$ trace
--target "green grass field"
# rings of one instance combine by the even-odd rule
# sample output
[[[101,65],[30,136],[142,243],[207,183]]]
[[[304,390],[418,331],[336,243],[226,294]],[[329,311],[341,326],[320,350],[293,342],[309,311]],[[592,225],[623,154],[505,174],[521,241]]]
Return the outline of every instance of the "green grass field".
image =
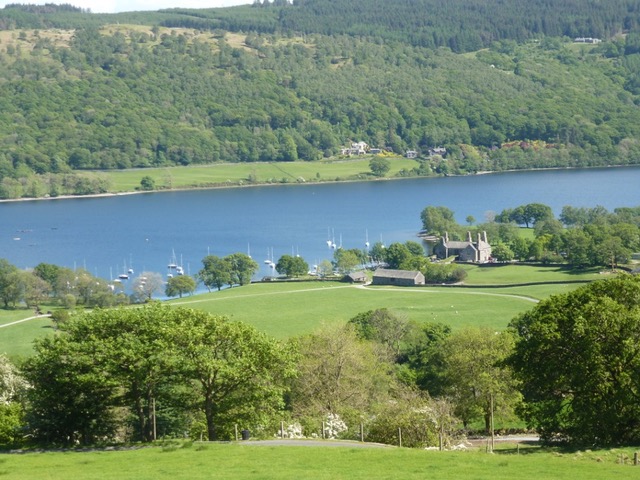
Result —
[[[307,282],[301,283],[275,283],[255,284],[191,298],[172,301],[172,304],[200,309],[254,325],[258,329],[278,338],[284,338],[310,332],[323,323],[344,323],[358,313],[379,308],[387,308],[406,315],[410,319],[420,322],[440,322],[448,324],[455,328],[473,324],[486,326],[500,330],[505,328],[509,320],[519,313],[532,307],[534,303],[531,299],[495,291],[468,289],[438,288],[359,287],[337,282]]]
[[[258,184],[273,183],[323,182],[341,180],[371,179],[369,164],[372,156],[351,160],[341,160],[306,162],[250,163],[228,163],[199,166],[137,169],[103,172],[111,181],[110,192],[129,192],[137,190],[143,177],[148,176],[154,180],[157,189],[175,189],[212,186],[233,186],[250,184],[249,178]],[[391,168],[386,177],[392,177],[403,169],[409,170],[419,165],[417,161],[400,157],[390,158]]]
[[[569,282],[579,280],[596,280],[604,278],[610,273],[598,268],[582,269],[575,269],[560,267],[554,267],[505,264],[499,265],[495,266],[484,266],[470,265],[464,267],[468,274],[468,278],[463,282],[468,285],[492,285],[519,284],[541,282]]]
[[[224,444],[174,444],[170,446],[121,451],[108,451],[12,454],[0,455],[0,474],[3,478],[17,480],[82,478],[86,480],[133,479],[139,480],[154,479],[274,479],[363,480],[367,479],[410,480],[414,479],[453,480],[463,479],[486,480],[564,480],[636,479],[640,469],[629,464],[617,464],[622,454],[628,463],[634,450],[624,450],[562,453],[535,448],[522,449],[518,455],[512,445],[501,446],[493,455],[480,450],[456,452],[442,452],[395,448],[377,448],[253,445],[249,442]]]
[[[248,323],[268,334],[278,338],[285,338],[311,332],[322,324],[343,323],[357,314],[371,309],[388,308],[418,322],[442,322],[456,328],[472,325],[486,326],[498,330],[504,329],[513,317],[533,307],[536,301],[554,294],[564,293],[577,288],[581,284],[568,283],[496,288],[480,288],[487,285],[508,285],[532,282],[591,280],[606,277],[594,270],[577,273],[552,267],[509,266],[490,268],[468,267],[469,276],[465,283],[479,288],[435,287],[408,288],[380,287],[359,287],[337,282],[275,282],[254,284],[196,296],[173,300],[168,303],[202,310]],[[46,319],[37,319],[2,327],[6,323],[32,316],[31,309],[0,310],[0,353],[6,353],[12,358],[27,356],[31,353],[33,339],[53,332],[51,322]]]

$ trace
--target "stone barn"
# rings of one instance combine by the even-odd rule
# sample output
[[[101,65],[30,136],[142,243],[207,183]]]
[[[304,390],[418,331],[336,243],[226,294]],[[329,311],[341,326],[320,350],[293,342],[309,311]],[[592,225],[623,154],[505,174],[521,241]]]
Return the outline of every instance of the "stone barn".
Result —
[[[413,286],[425,284],[425,277],[421,272],[417,271],[398,270],[379,268],[374,271],[372,284],[377,285]]]

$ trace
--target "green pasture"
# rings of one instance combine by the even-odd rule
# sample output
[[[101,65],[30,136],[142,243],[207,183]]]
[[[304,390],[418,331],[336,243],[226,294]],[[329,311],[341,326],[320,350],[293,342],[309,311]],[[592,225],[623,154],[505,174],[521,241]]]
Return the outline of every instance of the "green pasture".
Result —
[[[572,269],[567,267],[518,265],[512,264],[497,264],[493,266],[486,266],[470,265],[464,267],[468,275],[464,282],[467,285],[507,285],[543,282],[555,282],[590,281],[605,278],[612,272],[600,268],[578,269]]]
[[[537,301],[555,294],[565,293],[579,287],[578,283],[548,283],[539,285],[507,286],[521,283],[605,279],[607,274],[587,270],[576,273],[554,267],[506,266],[487,268],[467,266],[469,275],[465,283],[473,288],[433,286],[415,288],[356,286],[338,282],[275,282],[254,284],[170,301],[169,303],[202,310],[248,323],[268,334],[280,339],[311,332],[323,324],[344,323],[358,313],[377,308],[389,308],[418,322],[441,322],[451,325],[454,329],[472,325],[484,326],[498,330],[503,330],[513,317],[533,307]],[[3,324],[30,317],[33,312],[27,309],[0,310],[0,353],[5,353],[14,358],[31,354],[33,339],[52,332],[52,325],[49,319],[37,319],[2,327]],[[488,288],[488,285],[506,285],[499,288]]]
[[[33,339],[38,338],[53,332],[53,323],[48,317],[42,317],[3,327],[0,324],[0,354],[6,354],[13,359],[22,358],[31,355],[33,351],[32,345]],[[30,314],[23,317],[24,318],[31,316]],[[0,318],[4,319],[4,315]]]
[[[326,446],[304,446],[257,444],[246,443],[213,444],[189,443],[121,451],[57,452],[45,453],[7,454],[0,456],[0,474],[4,478],[14,480],[82,478],[86,480],[133,479],[142,480],[163,478],[196,480],[201,479],[292,479],[296,478],[366,480],[372,479],[405,480],[419,479],[450,480],[465,478],[477,480],[552,480],[576,479],[589,480],[637,478],[639,469],[628,463],[634,452],[629,449],[609,451],[561,452],[533,448],[521,449],[519,455],[513,445],[503,445],[492,455],[479,450],[452,452],[427,451],[394,447],[380,448],[335,447],[328,441]],[[618,463],[622,455],[627,464]]]
[[[230,163],[226,163],[198,166],[137,169],[103,172],[111,181],[110,190],[114,192],[130,192],[139,189],[141,179],[147,175],[154,180],[157,189],[175,189],[199,187],[248,185],[252,183],[267,184],[319,182],[342,180],[370,179],[369,162],[373,156],[351,160],[318,161],[310,162]],[[402,169],[409,170],[419,165],[415,160],[393,156],[390,160],[391,168],[386,177],[392,177]]]
[[[535,303],[530,299],[494,291],[429,287],[414,288],[390,287],[361,287],[335,282],[310,282],[306,283],[266,283],[225,290],[188,299],[177,300],[170,303],[199,309],[254,325],[258,329],[278,338],[284,338],[311,332],[322,324],[343,323],[360,312],[381,308],[388,308],[418,322],[442,322],[457,328],[468,325],[480,325],[502,330],[515,315],[532,307]]]

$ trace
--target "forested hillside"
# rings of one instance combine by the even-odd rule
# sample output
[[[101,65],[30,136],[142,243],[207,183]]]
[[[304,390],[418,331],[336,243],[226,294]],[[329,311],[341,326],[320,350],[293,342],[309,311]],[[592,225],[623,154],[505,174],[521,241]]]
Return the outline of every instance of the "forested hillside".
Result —
[[[556,12],[573,11],[571,15],[552,14],[547,6],[528,16],[502,5],[500,17],[495,14],[493,1],[466,14],[457,1],[438,6],[417,2],[392,2],[387,13],[371,20],[361,12],[380,12],[381,4],[375,0],[352,2],[307,1],[296,5],[257,4],[234,8],[185,12],[178,10],[98,16],[70,7],[9,7],[0,10],[0,197],[30,196],[48,192],[29,192],[24,179],[45,174],[53,195],[60,193],[61,175],[77,170],[236,162],[314,160],[339,155],[342,147],[358,141],[402,155],[413,149],[424,159],[421,169],[407,174],[460,173],[517,168],[602,165],[638,163],[640,148],[640,35],[634,30],[640,2],[608,2],[605,13],[598,2],[557,2]],[[417,35],[432,31],[424,15],[411,10],[419,3],[441,30],[455,20],[466,33],[484,38],[472,47],[490,46],[465,53],[448,41],[431,44],[403,36],[409,30]],[[553,35],[583,34],[603,37],[597,44],[575,43],[572,38],[542,35],[546,29]],[[427,156],[432,147],[446,147],[445,159]],[[185,28],[196,16],[204,22],[196,28]],[[332,19],[337,16],[361,20],[343,24]],[[474,17],[475,23],[467,29],[464,19]],[[303,26],[313,16],[313,28]],[[499,32],[489,25],[505,25]],[[536,1],[525,4],[533,10]]]
[[[255,0],[251,6],[200,10],[177,8],[145,13],[135,12],[112,15],[90,15],[69,5],[58,8],[51,6],[8,6],[2,16],[4,28],[67,28],[108,23],[136,23],[210,30],[217,28],[237,32],[253,31],[262,33],[295,32],[307,34],[373,36],[431,48],[446,46],[457,52],[472,51],[491,45],[494,41],[508,39],[520,42],[543,36],[593,37],[608,38],[640,26],[640,5],[635,0],[608,0],[604,2],[596,0],[515,0],[507,2],[492,0],[392,0]]]

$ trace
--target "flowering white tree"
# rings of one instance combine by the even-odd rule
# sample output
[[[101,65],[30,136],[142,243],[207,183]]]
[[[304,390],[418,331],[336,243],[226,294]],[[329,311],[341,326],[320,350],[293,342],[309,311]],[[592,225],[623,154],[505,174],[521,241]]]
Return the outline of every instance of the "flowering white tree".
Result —
[[[0,447],[12,447],[18,444],[21,436],[20,431],[22,425],[23,415],[22,404],[18,401],[21,395],[27,387],[27,383],[20,375],[15,366],[13,366],[6,356],[0,354]]]

